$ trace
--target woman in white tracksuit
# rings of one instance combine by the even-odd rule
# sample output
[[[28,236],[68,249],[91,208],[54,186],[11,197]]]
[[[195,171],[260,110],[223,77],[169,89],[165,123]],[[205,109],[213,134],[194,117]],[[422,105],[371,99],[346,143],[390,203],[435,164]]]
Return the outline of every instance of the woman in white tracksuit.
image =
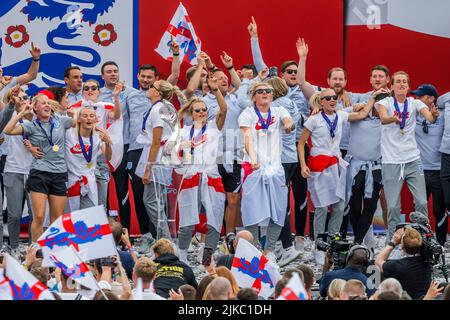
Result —
[[[342,222],[346,192],[346,172],[348,163],[342,159],[339,147],[344,124],[348,121],[357,121],[366,118],[374,103],[373,99],[361,111],[348,113],[337,109],[337,101],[338,97],[333,89],[325,89],[313,95],[310,99],[311,108],[322,111],[309,117],[305,123],[303,132],[298,145],[298,150],[302,176],[308,179],[308,189],[315,207],[314,220],[314,238],[317,242],[317,234],[325,232],[325,226],[329,206],[332,206],[332,212],[328,225],[328,232],[333,234],[339,231]],[[310,155],[307,163],[305,157],[304,146],[311,137],[311,144]],[[316,251],[316,262],[323,264],[324,260],[324,252]]]
[[[227,104],[218,87],[217,78],[208,78],[208,84],[219,105],[219,111],[214,120],[208,120],[208,108],[202,99],[197,97],[192,98],[179,112],[181,120],[184,116],[190,116],[193,120],[193,125],[185,126],[181,131],[182,168],[176,169],[177,173],[183,175],[180,191],[177,198],[179,211],[179,239],[180,259],[187,263],[187,253],[192,237],[195,225],[199,223],[199,215],[202,205],[206,213],[208,230],[207,232],[205,246],[215,250],[219,239],[224,217],[225,191],[217,165],[217,160],[220,142],[227,111]]]
[[[288,111],[282,107],[270,108],[273,97],[273,89],[268,83],[258,82],[251,85],[250,94],[254,106],[245,109],[241,114],[238,121],[243,137],[246,154],[242,166],[243,173],[242,196],[242,220],[245,228],[252,232],[254,238],[258,240],[258,226],[267,226],[267,232],[265,252],[271,261],[277,261],[273,251],[285,221],[288,189],[285,182],[285,175],[281,160],[282,147],[281,130],[289,132],[295,129],[295,125]]]
[[[95,175],[98,155],[103,154],[106,161],[110,160],[112,156],[112,141],[105,128],[95,127],[98,120],[95,109],[88,107],[82,107],[77,113],[76,119],[77,123],[76,128],[69,129],[66,133],[66,140],[65,149],[68,174],[68,183],[69,187],[67,192],[69,209],[72,211],[86,208],[98,205],[98,190]]]

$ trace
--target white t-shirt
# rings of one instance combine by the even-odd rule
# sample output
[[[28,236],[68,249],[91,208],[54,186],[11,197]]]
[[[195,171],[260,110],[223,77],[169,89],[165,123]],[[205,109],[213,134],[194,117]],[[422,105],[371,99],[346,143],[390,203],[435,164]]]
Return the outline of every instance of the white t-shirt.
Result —
[[[269,126],[266,133],[262,135],[263,131],[258,117],[254,109],[255,108],[247,108],[242,111],[238,121],[241,128],[246,127],[251,128],[252,144],[258,159],[257,160],[262,167],[273,166],[281,166],[282,141],[281,136],[281,130],[284,130],[282,119],[286,118],[290,118],[292,119],[288,111],[282,107],[277,108],[270,108],[271,114],[271,118]],[[267,121],[268,113],[260,113],[264,120]],[[246,151],[245,151],[244,161],[251,161]],[[242,141],[245,141],[243,136]]]
[[[5,142],[7,142],[8,150],[4,172],[11,173],[28,174],[31,169],[31,165],[33,160],[33,157],[30,151],[24,146],[23,141],[23,136],[13,136],[5,135]],[[16,116],[17,112],[14,112],[12,117]]]
[[[385,164],[400,164],[412,162],[420,158],[420,152],[417,146],[415,137],[416,117],[419,112],[424,108],[428,108],[424,103],[419,100],[410,97],[407,98],[408,104],[408,109],[404,128],[403,130],[404,134],[401,134],[400,125],[396,123],[391,123],[386,125],[382,125],[381,138],[381,144],[382,162]],[[374,104],[379,112],[379,106],[382,105],[386,108],[388,116],[393,116],[395,112],[394,101],[393,97],[388,97]],[[398,104],[401,114],[403,114],[404,104],[399,102]]]
[[[333,124],[337,115],[338,118],[334,138],[331,137],[330,131],[330,127],[324,118],[321,113],[319,113],[309,117],[307,121],[304,123],[304,127],[308,129],[311,133],[312,148],[310,152],[311,156],[324,155],[336,156],[340,155],[340,143],[344,125],[348,120],[348,113],[339,109],[336,113],[328,117]]]
[[[90,175],[94,175],[98,155],[102,152],[101,149],[101,141],[97,133],[93,133],[93,149],[91,162],[92,164],[92,168],[88,168],[88,163],[84,156],[79,142],[78,135],[76,128],[72,128],[66,131],[66,142],[65,147],[67,167],[69,175],[73,175],[77,177],[85,176]],[[91,147],[90,139],[82,136],[82,139],[86,149],[86,151],[88,154]]]
[[[205,132],[201,135],[202,128],[194,129],[192,141],[190,134],[193,125],[183,127],[181,134],[181,145],[183,152],[183,164],[188,165],[188,172],[194,174],[197,172],[205,172],[211,174],[218,174],[217,161],[219,150],[219,145],[222,135],[221,131],[219,131],[216,124],[216,120],[209,120],[207,123]],[[191,147],[193,147],[193,152],[191,155]]]

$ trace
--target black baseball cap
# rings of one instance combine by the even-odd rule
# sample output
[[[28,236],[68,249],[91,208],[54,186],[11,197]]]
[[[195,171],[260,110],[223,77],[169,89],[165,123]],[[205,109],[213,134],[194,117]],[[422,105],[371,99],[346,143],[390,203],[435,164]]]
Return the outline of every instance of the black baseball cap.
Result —
[[[433,85],[429,84],[422,84],[415,90],[410,92],[413,94],[417,96],[421,96],[426,95],[433,96],[436,98],[438,97],[438,93],[436,88]]]

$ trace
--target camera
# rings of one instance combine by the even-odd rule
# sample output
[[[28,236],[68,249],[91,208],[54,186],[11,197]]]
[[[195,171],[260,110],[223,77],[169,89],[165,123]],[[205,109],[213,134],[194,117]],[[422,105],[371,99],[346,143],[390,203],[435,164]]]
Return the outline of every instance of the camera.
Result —
[[[107,257],[105,258],[101,258],[100,261],[100,265],[103,266],[111,267],[115,267],[117,266],[117,262],[115,258],[116,257]]]
[[[334,269],[341,269],[345,267],[346,263],[346,259],[348,252],[352,246],[352,245],[349,241],[342,237],[340,233],[333,234],[325,233],[320,233],[317,237],[316,245],[318,250],[330,253],[331,257],[331,262],[333,263]]]
[[[235,254],[234,241],[236,239],[236,235],[232,232],[231,232],[226,235],[225,242],[228,250],[230,254]]]
[[[278,68],[273,66],[274,67],[270,67],[269,70],[268,78],[277,77],[278,75]]]

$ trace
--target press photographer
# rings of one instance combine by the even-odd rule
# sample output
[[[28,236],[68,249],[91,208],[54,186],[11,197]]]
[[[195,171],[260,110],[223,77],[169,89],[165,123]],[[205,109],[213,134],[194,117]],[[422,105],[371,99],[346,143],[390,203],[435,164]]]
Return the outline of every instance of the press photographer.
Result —
[[[419,299],[426,294],[431,282],[432,274],[432,264],[421,255],[422,246],[423,242],[421,233],[411,226],[406,225],[397,229],[393,236],[392,240],[382,252],[376,257],[375,264],[383,274],[384,278],[395,278],[400,282],[404,290],[410,295],[412,299]],[[398,244],[400,246],[405,256],[399,259],[392,260],[388,260],[391,253]]]

